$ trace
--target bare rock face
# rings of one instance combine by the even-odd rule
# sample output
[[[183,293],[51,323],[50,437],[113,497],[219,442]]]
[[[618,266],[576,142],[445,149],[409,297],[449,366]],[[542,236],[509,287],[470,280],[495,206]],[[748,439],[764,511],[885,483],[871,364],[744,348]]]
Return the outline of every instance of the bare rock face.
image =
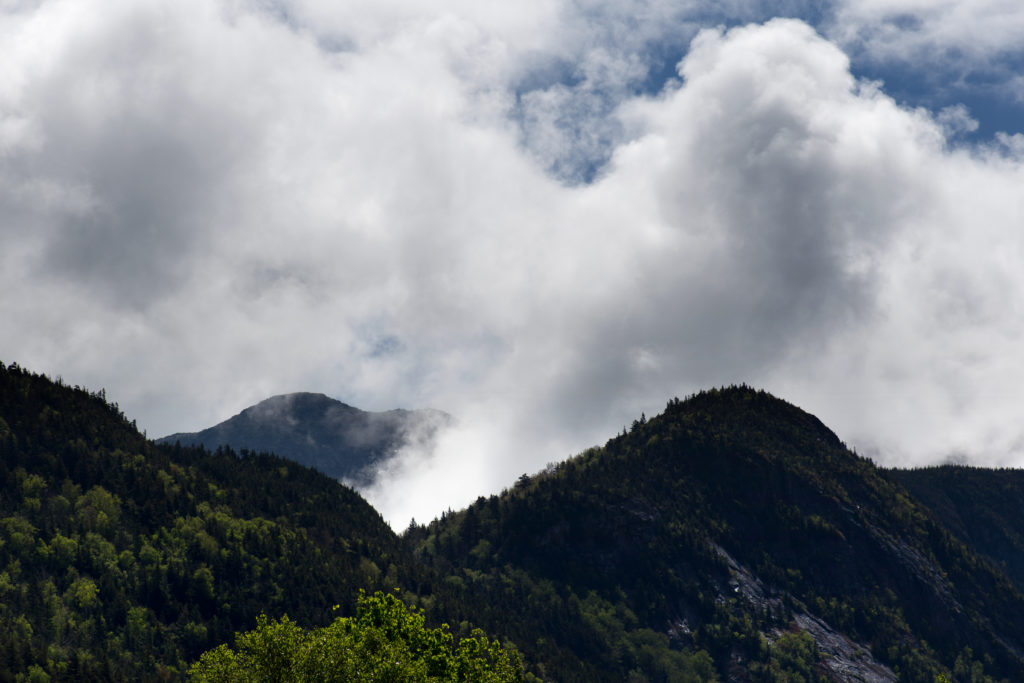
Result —
[[[378,465],[408,445],[430,446],[440,430],[454,422],[451,416],[439,410],[393,410],[381,412],[364,411],[321,394],[309,393],[294,393],[271,397],[214,426],[195,433],[177,433],[158,439],[159,443],[180,443],[184,445],[202,445],[209,449],[227,445],[236,450],[267,451],[317,469],[330,476],[361,486],[371,484]]]
[[[821,658],[821,674],[838,683],[895,683],[899,679],[892,670],[877,660],[866,645],[857,643],[844,634],[831,627],[824,619],[801,612],[793,612],[788,615],[792,625],[810,635],[813,639]],[[766,587],[760,579],[746,567],[740,564],[721,545],[710,543],[711,550],[727,563],[729,574],[729,593],[740,595],[759,611],[784,609],[784,601],[780,599],[781,593]],[[779,632],[763,634],[772,642]]]
[[[877,661],[867,647],[856,643],[848,637],[831,628],[824,620],[804,613],[795,615],[794,620],[797,626],[811,635],[822,656],[823,664],[833,680],[854,683],[896,683],[898,677],[890,668]]]

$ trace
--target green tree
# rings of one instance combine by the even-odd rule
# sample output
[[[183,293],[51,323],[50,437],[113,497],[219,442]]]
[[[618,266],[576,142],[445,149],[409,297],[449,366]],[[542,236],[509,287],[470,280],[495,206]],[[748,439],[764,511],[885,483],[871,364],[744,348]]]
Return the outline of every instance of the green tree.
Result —
[[[519,683],[525,676],[517,651],[490,640],[478,629],[456,643],[447,626],[431,629],[426,627],[422,611],[411,610],[395,595],[378,592],[371,596],[360,595],[355,618],[339,618],[327,627],[307,631],[285,617],[271,622],[262,614],[255,630],[236,635],[236,650],[224,645],[204,654],[189,672],[194,680],[213,683],[258,680],[304,683],[318,681],[445,682]]]

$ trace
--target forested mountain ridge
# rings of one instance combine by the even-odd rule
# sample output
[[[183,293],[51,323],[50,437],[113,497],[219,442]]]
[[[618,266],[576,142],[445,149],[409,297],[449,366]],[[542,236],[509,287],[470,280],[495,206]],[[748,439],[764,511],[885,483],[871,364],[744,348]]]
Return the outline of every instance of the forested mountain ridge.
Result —
[[[0,681],[28,672],[38,680],[176,680],[199,654],[251,626],[262,611],[274,616],[286,613],[305,623],[327,624],[334,604],[353,607],[359,588],[376,589],[390,582],[376,563],[386,563],[402,555],[399,540],[381,518],[357,493],[322,475],[275,456],[157,446],[147,441],[104,395],[61,385],[17,367],[0,365]]]
[[[934,681],[943,672],[1024,680],[1024,599],[1008,579],[939,524],[933,515],[880,469],[849,451],[819,420],[778,399],[746,388],[732,388],[671,402],[661,417],[636,422],[630,432],[520,483],[503,495],[479,500],[469,508],[411,533],[420,556],[452,576],[451,584],[466,594],[465,604],[494,606],[476,617],[481,625],[500,633],[504,613],[517,602],[529,605],[523,618],[505,628],[529,658],[562,662],[562,680],[615,680],[632,667],[648,672],[661,665],[648,661],[653,634],[667,634],[680,652],[708,652],[720,673],[740,681],[772,665],[771,641],[794,629],[808,632],[816,642],[817,671],[836,680]],[[569,654],[587,653],[578,664]]]
[[[255,627],[260,612],[314,628],[354,609],[357,591],[398,588],[403,601],[425,608],[429,625],[450,624],[457,639],[477,626],[519,648],[529,673],[547,681],[928,681],[1024,680],[1024,598],[1011,580],[973,546],[984,510],[960,507],[952,531],[888,472],[853,454],[816,418],[777,398],[743,387],[709,391],[668,405],[662,416],[638,419],[627,433],[530,477],[525,475],[508,490],[397,536],[361,497],[325,475],[272,455],[153,444],[104,396],[0,363],[0,680],[178,680],[201,653]],[[1016,488],[1009,487],[1000,513],[1010,529]]]
[[[889,470],[888,474],[905,486],[916,498],[928,506],[935,516],[954,533],[1003,570],[1013,580],[1020,591],[1024,592],[1024,469],[990,469],[960,465],[945,465],[911,470]]]
[[[374,474],[374,466],[408,443],[431,442],[438,430],[452,423],[452,417],[439,410],[410,410],[398,409],[381,412],[364,411],[321,394],[311,393],[294,393],[271,397],[214,426],[195,433],[178,433],[157,439],[158,443],[206,446],[209,450],[225,445],[237,450],[247,449],[274,453],[318,470],[337,479],[350,480],[357,484],[370,484]]]

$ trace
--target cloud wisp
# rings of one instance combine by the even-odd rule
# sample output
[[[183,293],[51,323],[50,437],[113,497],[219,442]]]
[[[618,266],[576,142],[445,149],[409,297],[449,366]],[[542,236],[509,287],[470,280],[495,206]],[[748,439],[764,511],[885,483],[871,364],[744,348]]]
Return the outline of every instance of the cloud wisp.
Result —
[[[733,3],[727,28],[707,25],[702,4],[637,2],[626,13],[601,3],[536,2],[515,12],[454,1],[428,11],[420,3],[202,2],[52,0],[0,10],[6,62],[0,80],[0,353],[18,363],[107,391],[153,435],[206,427],[267,396],[295,391],[319,391],[369,410],[430,405],[459,417],[436,448],[394,460],[368,496],[398,528],[414,515],[422,521],[607,438],[644,411],[655,413],[669,397],[735,381],[761,385],[817,414],[849,442],[886,464],[919,464],[957,455],[988,464],[1024,463],[1024,432],[1016,427],[1024,360],[1016,349],[1024,324],[1023,142],[1010,133],[968,146],[957,141],[975,125],[966,107],[928,110],[902,105],[851,66],[885,23],[868,2],[838,4],[814,26],[796,19],[765,19],[758,3]],[[892,24],[915,32],[901,56],[946,39],[937,14]]]

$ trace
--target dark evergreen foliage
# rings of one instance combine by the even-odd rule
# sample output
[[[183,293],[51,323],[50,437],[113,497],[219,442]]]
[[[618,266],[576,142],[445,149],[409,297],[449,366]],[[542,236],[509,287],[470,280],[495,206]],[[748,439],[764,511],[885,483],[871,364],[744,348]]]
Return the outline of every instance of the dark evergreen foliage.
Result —
[[[420,607],[432,628],[448,622],[456,643],[476,625],[522,651],[527,680],[576,681],[841,681],[840,663],[889,681],[1024,680],[1024,597],[999,566],[1018,578],[1014,517],[1020,509],[1018,476],[939,470],[922,475],[884,471],[852,453],[816,418],[764,393],[740,386],[670,401],[663,415],[642,419],[606,444],[517,481],[509,490],[396,536],[362,497],[324,475],[273,455],[151,444],[106,396],[0,364],[0,680],[179,680],[200,654],[257,627],[260,615],[311,630],[354,611],[358,590],[397,589],[403,602]]]
[[[384,587],[380,566],[400,555],[398,540],[376,511],[351,490],[322,475],[272,455],[154,446],[100,393],[65,387],[12,365],[0,371],[0,680],[31,670],[66,680],[176,678],[205,650],[231,639],[235,632],[252,626],[261,611],[275,617],[287,613],[300,622],[323,626],[332,618],[331,605],[353,605],[358,589]]]
[[[680,652],[709,652],[720,674],[740,663],[765,675],[779,659],[767,650],[764,635],[791,629],[796,617],[817,619],[866,647],[905,681],[933,681],[968,650],[987,674],[1016,680],[1024,677],[1024,622],[1020,621],[1024,600],[1011,583],[946,530],[898,484],[866,460],[853,455],[819,420],[765,393],[740,387],[702,393],[685,401],[672,400],[663,415],[635,424],[631,431],[493,497],[411,533],[420,556],[446,574],[483,627],[514,639],[529,659],[555,663],[559,680],[618,680],[634,666],[651,676],[631,638],[640,633],[669,634]],[[513,611],[521,615],[511,624],[506,615]]]
[[[925,504],[940,521],[963,541],[1004,571],[1014,582],[1018,590],[1024,590],[1024,469],[989,469],[959,465],[940,466],[907,470],[890,470],[888,474],[901,483],[919,500]]]

